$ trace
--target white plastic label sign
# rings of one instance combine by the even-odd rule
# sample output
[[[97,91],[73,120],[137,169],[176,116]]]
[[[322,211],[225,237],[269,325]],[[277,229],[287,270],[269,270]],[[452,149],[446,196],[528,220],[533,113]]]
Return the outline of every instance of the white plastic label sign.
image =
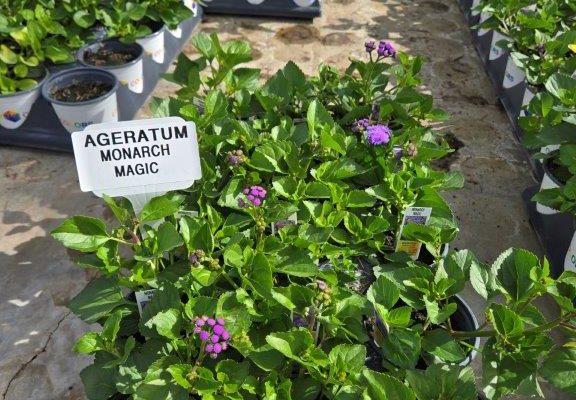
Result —
[[[422,244],[421,242],[406,240],[402,240],[402,234],[404,227],[410,223],[421,225],[427,225],[429,221],[432,212],[432,208],[428,207],[410,207],[406,209],[402,223],[398,243],[397,241],[396,252],[404,251],[414,260],[418,259]]]
[[[137,305],[138,306],[139,314],[142,315],[143,310],[149,302],[150,302],[156,291],[155,289],[149,289],[151,290],[146,290],[137,292],[135,293]]]
[[[72,138],[81,191],[92,191],[98,195],[105,194],[112,196],[127,196],[135,194],[185,189],[201,178],[201,166],[195,124],[185,121],[181,118],[166,118],[91,125],[83,131],[73,133]]]

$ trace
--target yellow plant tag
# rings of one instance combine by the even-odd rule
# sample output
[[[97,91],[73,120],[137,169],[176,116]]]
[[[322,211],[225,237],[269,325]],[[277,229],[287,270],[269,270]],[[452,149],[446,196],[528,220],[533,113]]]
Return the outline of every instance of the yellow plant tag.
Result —
[[[576,43],[568,45],[569,49],[573,51],[572,52],[576,53]]]

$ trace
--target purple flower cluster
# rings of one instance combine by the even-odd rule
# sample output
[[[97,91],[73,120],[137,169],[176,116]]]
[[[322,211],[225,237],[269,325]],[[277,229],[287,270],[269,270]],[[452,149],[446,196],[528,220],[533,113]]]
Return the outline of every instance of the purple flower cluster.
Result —
[[[387,144],[390,140],[392,133],[391,129],[385,125],[372,125],[367,127],[367,139],[370,144],[374,145],[378,145]]]
[[[368,119],[364,118],[362,119],[357,120],[352,124],[352,128],[351,128],[353,132],[364,132],[369,125],[370,125],[370,121]]]
[[[221,318],[214,319],[206,316],[195,318],[195,327],[194,332],[199,335],[200,340],[205,343],[205,352],[209,354],[211,358],[216,358],[220,353],[228,348],[228,341],[230,338],[230,333],[225,328],[225,321]]]
[[[542,58],[546,53],[546,49],[544,44],[541,44],[537,46],[538,55],[539,54]]]
[[[386,58],[387,57],[395,57],[396,55],[396,50],[392,45],[391,43],[384,41],[380,41],[378,47],[377,52],[378,56]]]
[[[376,50],[376,42],[373,40],[369,40],[365,42],[365,48],[368,53],[370,53],[375,50]]]
[[[257,207],[261,206],[267,195],[267,191],[263,187],[259,186],[252,186],[249,188],[245,188],[242,193],[246,196],[247,200],[253,205]],[[242,199],[238,199],[238,205],[243,208],[247,207],[250,205]]]

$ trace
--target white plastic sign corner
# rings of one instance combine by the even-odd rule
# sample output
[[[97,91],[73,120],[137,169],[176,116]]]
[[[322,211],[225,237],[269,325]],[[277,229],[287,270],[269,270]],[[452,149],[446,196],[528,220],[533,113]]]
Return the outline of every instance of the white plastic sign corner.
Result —
[[[89,125],[84,131],[72,133],[72,139],[81,190],[85,192],[92,191],[97,195],[122,196],[126,197],[148,193],[162,193],[167,191],[184,189],[189,187],[202,176],[198,143],[195,124],[176,117]]]

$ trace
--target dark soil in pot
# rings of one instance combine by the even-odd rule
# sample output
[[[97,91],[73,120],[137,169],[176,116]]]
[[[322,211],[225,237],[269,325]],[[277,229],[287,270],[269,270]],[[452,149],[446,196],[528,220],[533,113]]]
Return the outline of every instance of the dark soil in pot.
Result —
[[[92,82],[88,81],[76,81],[71,84],[61,88],[55,88],[50,93],[50,95],[53,99],[64,102],[83,102],[98,98],[110,92],[113,88],[111,84],[99,81]]]
[[[545,170],[559,186],[564,186],[567,182],[572,176],[572,175],[566,166],[561,164],[557,159],[557,158],[553,156],[544,162],[544,168]]]
[[[131,52],[126,51],[113,50],[105,46],[101,46],[95,51],[87,51],[84,57],[85,62],[92,65],[99,67],[106,66],[116,66],[126,64],[132,61],[138,57]]]

